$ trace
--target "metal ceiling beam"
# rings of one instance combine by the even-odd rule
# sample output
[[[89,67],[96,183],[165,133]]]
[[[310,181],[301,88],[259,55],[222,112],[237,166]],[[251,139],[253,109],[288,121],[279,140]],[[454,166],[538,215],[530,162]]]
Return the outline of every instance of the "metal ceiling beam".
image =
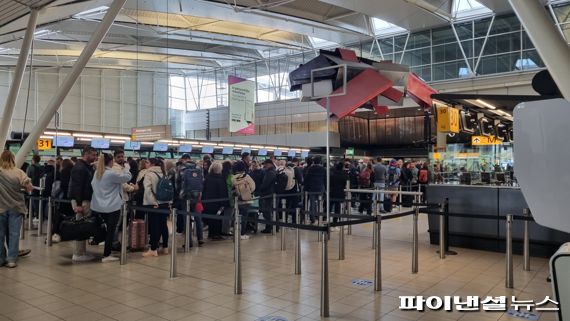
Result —
[[[23,78],[31,46],[33,41],[36,25],[38,14],[38,10],[31,10],[26,31],[14,73],[14,77],[8,95],[3,113],[3,117],[0,123],[0,147],[4,148],[8,135],[12,119],[14,109]],[[30,69],[29,77],[32,77],[32,73]]]
[[[63,83],[58,89],[42,114],[28,137],[24,142],[21,148],[16,155],[16,165],[18,168],[22,166],[30,152],[31,152],[40,136],[48,125],[53,116],[58,109],[92,56],[95,51],[109,30],[114,20],[127,0],[114,0],[101,23],[94,32],[91,39],[79,57],[77,61],[65,79]]]

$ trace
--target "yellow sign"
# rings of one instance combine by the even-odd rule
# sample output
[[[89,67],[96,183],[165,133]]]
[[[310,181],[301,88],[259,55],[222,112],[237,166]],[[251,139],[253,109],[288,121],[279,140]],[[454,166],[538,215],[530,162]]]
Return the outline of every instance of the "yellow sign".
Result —
[[[437,126],[438,132],[447,133],[459,133],[460,129],[459,110],[451,107],[441,106],[437,106]]]
[[[52,148],[52,139],[40,139],[38,140],[37,141],[37,145],[36,143],[37,150],[48,150]]]
[[[438,160],[442,159],[441,158],[441,153],[437,152],[434,152],[433,155],[433,159]]]
[[[472,136],[472,146],[480,146],[495,145],[499,145],[503,143],[503,141],[494,136]]]

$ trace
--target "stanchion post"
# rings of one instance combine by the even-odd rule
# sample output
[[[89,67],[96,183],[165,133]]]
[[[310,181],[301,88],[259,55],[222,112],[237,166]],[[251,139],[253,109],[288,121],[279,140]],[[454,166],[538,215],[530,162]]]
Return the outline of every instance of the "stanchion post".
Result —
[[[234,294],[242,294],[242,284],[241,261],[241,250],[240,246],[241,236],[241,227],[240,223],[242,218],[239,212],[238,202],[238,198],[236,196],[235,200],[234,223]]]
[[[321,296],[320,317],[329,317],[329,282],[328,259],[328,239],[326,235],[322,235],[322,257],[321,280]],[[318,232],[323,234],[328,233],[323,231],[324,232]]]
[[[122,204],[121,211],[122,226],[121,233],[121,246],[120,261],[120,265],[125,265],[127,262],[127,223],[128,225],[127,204],[125,203]]]
[[[53,226],[52,228],[53,220],[53,207],[52,198],[48,196],[48,210],[47,217],[46,238],[46,242],[47,246],[52,246],[52,234]]]
[[[373,229],[373,236],[372,245],[372,249],[374,249],[376,248],[377,240],[377,229]],[[376,218],[381,217],[379,211],[380,206],[378,205],[381,203],[377,203],[375,207],[374,208],[374,215]]]
[[[286,249],[286,232],[285,227],[281,227],[280,229],[281,239],[281,251],[285,251]],[[284,197],[282,200],[281,198],[282,215],[282,222],[285,223],[287,222],[286,203],[287,201]]]
[[[419,210],[419,206],[415,204],[415,211],[413,215],[413,239],[412,260],[412,273],[415,274],[418,272],[418,264],[419,266],[418,257],[418,226]]]
[[[398,204],[399,211],[401,211],[402,205],[402,186],[400,185],[398,185],[399,193],[399,206]]]
[[[321,213],[325,212],[323,210],[323,208],[322,195],[319,195],[318,198],[318,203],[316,217],[317,215],[317,226],[321,227]],[[321,243],[322,239],[323,234],[321,233],[317,233],[318,239],[317,241]]]
[[[273,207],[272,214],[272,218],[273,222],[276,222],[277,220],[277,212],[276,210],[278,206],[277,200],[277,196],[274,192],[273,197],[273,204],[272,209]],[[272,225],[271,234],[274,235],[275,235],[277,226],[274,224]]]
[[[299,222],[299,224],[303,224],[306,222],[310,207],[309,206],[309,199],[308,192],[305,191],[304,194],[304,205],[305,213],[303,216],[303,223]]]
[[[344,260],[345,258],[345,246],[344,229],[344,225],[340,225],[339,240],[339,250],[338,259],[340,260]],[[340,212],[348,213],[349,211],[348,206],[349,202],[344,202],[345,207],[344,211]],[[338,221],[342,223],[345,219],[341,218],[340,217]]]
[[[295,253],[295,274],[300,276],[301,272],[301,246],[300,233],[300,229],[296,227],[296,232]],[[298,224],[302,224],[300,222],[301,216],[300,212],[300,208],[296,208],[296,222],[298,222]]]
[[[348,204],[347,215],[350,215],[352,210],[352,192],[348,191],[347,194]],[[352,226],[350,225],[348,225],[347,229],[347,233],[348,235],[352,235]],[[349,190],[350,188],[350,183],[348,180],[345,188]]]
[[[506,288],[513,288],[513,273],[512,238],[512,231],[513,215],[508,213],[506,221],[506,277],[505,284]]]
[[[145,221],[145,232],[144,230],[145,236],[145,245],[146,247],[149,243],[149,226],[148,213],[145,213],[144,219]]]
[[[33,207],[32,192],[28,193],[29,197],[28,208],[28,231],[31,231],[33,227],[32,223],[33,221]]]
[[[445,240],[444,245],[445,243],[445,254],[449,253],[449,242],[450,244],[449,235],[449,198],[445,198],[444,203],[444,211],[445,227],[444,234]]]
[[[443,210],[444,205],[440,205],[441,212],[441,215],[439,215],[439,251],[440,259],[445,259],[446,254],[445,235],[445,218],[443,214],[444,208]]]
[[[185,217],[185,237],[184,252],[187,253],[190,251],[190,246],[192,238],[192,226],[191,224],[192,220],[192,216],[190,215],[191,211],[191,201],[187,199],[186,204],[186,210],[187,214]]]
[[[374,228],[377,234],[375,250],[375,260],[374,287],[375,291],[382,291],[382,279],[381,256],[381,216],[376,216],[376,220],[374,224]]]
[[[41,236],[43,233],[43,220],[44,204],[43,197],[42,195],[45,188],[46,177],[42,177],[40,180],[40,190],[39,195],[40,193],[38,204],[39,204],[38,213],[38,236]]]
[[[170,278],[175,278],[177,275],[177,264],[176,260],[177,250],[176,233],[177,215],[177,211],[174,207],[171,212],[171,216],[172,216],[171,220],[173,228],[172,227],[171,238],[171,249],[170,255],[171,253],[170,268]],[[160,214],[155,214],[158,215]]]
[[[523,246],[523,270],[526,271],[530,271],[530,240],[529,221],[525,219],[524,224]],[[526,209],[523,209],[523,216],[527,218],[531,217],[530,216],[530,211],[528,208],[524,208]]]

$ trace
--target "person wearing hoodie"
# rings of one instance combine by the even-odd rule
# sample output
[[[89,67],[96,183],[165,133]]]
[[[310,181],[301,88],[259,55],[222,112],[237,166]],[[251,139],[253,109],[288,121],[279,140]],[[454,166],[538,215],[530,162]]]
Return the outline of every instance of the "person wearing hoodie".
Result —
[[[166,175],[164,162],[160,159],[154,158],[149,160],[151,166],[145,173],[143,181],[144,188],[143,201],[144,206],[154,209],[169,209],[170,203],[166,201],[161,202],[156,199],[157,188],[159,180]],[[158,257],[159,242],[162,237],[162,254],[168,254],[168,244],[169,236],[167,224],[168,214],[156,213],[149,213],[147,222],[150,236],[150,249],[143,253],[143,257]]]
[[[348,180],[348,175],[344,169],[344,165],[342,162],[338,162],[334,167],[331,172],[330,181],[330,199],[345,199],[345,194],[346,183]],[[331,213],[337,214],[341,214],[341,209],[342,201],[331,201]],[[337,222],[339,218],[333,218],[333,222]],[[333,230],[338,231],[339,229],[335,227]]]
[[[313,158],[313,163],[308,169],[306,175],[304,179],[304,183],[305,191],[309,193],[309,204],[310,218],[312,225],[316,220],[314,212],[318,212],[318,198],[325,192],[326,178],[326,170],[322,164],[322,159],[319,155]]]

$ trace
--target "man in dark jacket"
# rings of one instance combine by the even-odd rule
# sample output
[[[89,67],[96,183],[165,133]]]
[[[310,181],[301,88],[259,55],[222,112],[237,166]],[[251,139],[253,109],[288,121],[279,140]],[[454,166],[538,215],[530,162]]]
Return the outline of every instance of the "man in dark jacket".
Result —
[[[315,217],[314,213],[318,211],[318,200],[321,195],[325,192],[326,178],[326,170],[322,164],[322,159],[319,155],[313,158],[313,163],[308,169],[306,175],[304,179],[304,183],[305,191],[309,193],[309,207],[311,224],[315,222]]]
[[[91,214],[90,203],[93,192],[91,183],[94,173],[93,164],[97,158],[97,151],[90,147],[85,147],[82,153],[82,158],[78,159],[71,171],[71,177],[69,187],[69,198],[71,199],[72,207],[77,217],[90,216]],[[89,261],[94,258],[86,253],[86,241],[75,241],[72,261],[79,262]]]
[[[330,199],[345,199],[345,192],[346,184],[348,180],[348,175],[344,169],[344,164],[339,161],[331,172],[330,181]],[[337,214],[341,214],[341,209],[342,201],[331,201],[331,213]],[[339,218],[333,218],[333,222],[337,222]],[[340,230],[336,226],[333,230]]]
[[[259,195],[266,198],[260,199],[260,206],[263,216],[265,220],[272,220],[272,216],[273,200],[270,196],[275,193],[276,173],[275,167],[272,160],[268,159],[263,162],[264,170],[265,168],[263,179],[261,185],[259,189]],[[261,233],[271,233],[272,229],[271,225],[267,224],[264,230],[261,231]]]

